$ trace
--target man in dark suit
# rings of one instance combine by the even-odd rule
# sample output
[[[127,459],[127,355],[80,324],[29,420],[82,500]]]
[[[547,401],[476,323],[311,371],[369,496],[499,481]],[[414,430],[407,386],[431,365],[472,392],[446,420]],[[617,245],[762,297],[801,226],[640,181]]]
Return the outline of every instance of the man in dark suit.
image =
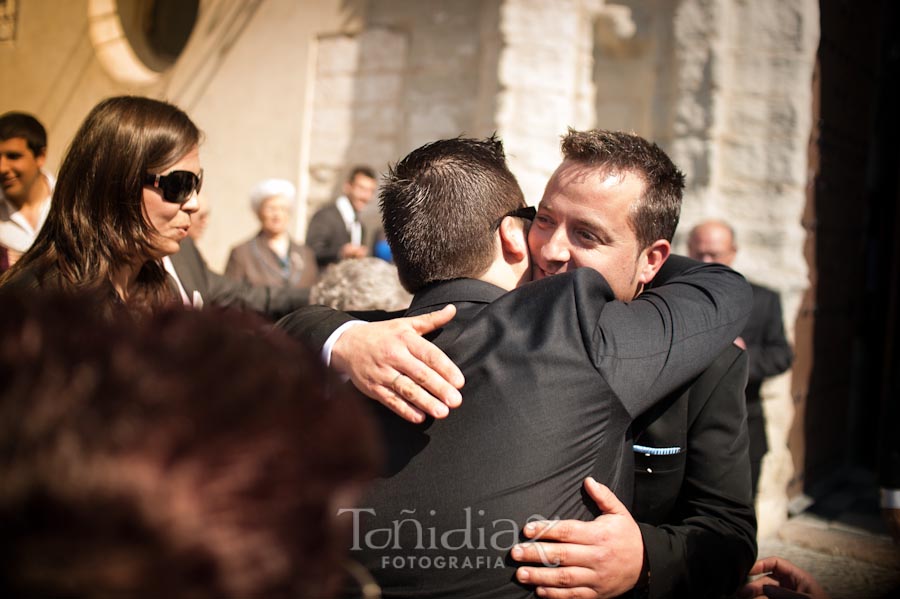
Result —
[[[753,291],[753,310],[745,328],[735,343],[747,351],[749,359],[749,375],[746,390],[750,456],[753,494],[756,495],[762,460],[768,449],[764,415],[760,390],[765,379],[785,372],[792,364],[793,354],[785,335],[780,298],[776,292],[760,285],[751,283]],[[689,256],[704,262],[717,262],[732,266],[737,250],[733,228],[723,221],[710,220],[697,225],[691,230],[689,238]]]
[[[612,135],[610,141],[638,150],[656,175],[650,214],[656,214],[660,200],[675,214],[654,222],[672,223],[671,230],[651,231],[654,241],[648,246],[616,238],[608,260],[620,268],[614,284],[593,285],[601,280],[588,269],[550,278],[499,297],[528,273],[521,265],[528,257],[523,235],[514,220],[502,216],[509,209],[521,204],[521,193],[512,181],[518,200],[508,206],[487,209],[508,195],[487,182],[511,178],[500,155],[501,168],[472,173],[470,155],[457,162],[430,152],[470,140],[450,140],[414,152],[398,165],[382,195],[386,231],[403,283],[416,293],[411,314],[435,309],[453,300],[460,307],[460,316],[434,339],[467,373],[466,402],[450,419],[430,422],[425,430],[382,413],[396,473],[376,488],[371,499],[382,506],[459,507],[452,514],[487,507],[480,513],[488,521],[519,522],[523,516],[552,513],[555,517],[583,518],[593,514],[579,493],[579,482],[590,474],[608,482],[616,494],[629,498],[632,458],[621,421],[646,409],[664,386],[670,391],[675,370],[684,375],[683,364],[714,357],[723,345],[675,349],[669,341],[660,343],[660,318],[677,338],[698,323],[684,310],[678,290],[700,291],[700,279],[686,287],[670,285],[646,292],[630,304],[604,303],[615,295],[635,293],[654,277],[667,256],[680,202],[681,176],[659,148],[631,136]],[[366,563],[393,591],[420,595],[430,590],[446,596],[529,592],[511,584],[500,562],[483,564],[473,571],[423,571],[421,559],[438,557],[408,551],[400,555],[375,554],[363,543],[358,546]],[[623,169],[611,173],[583,173],[579,168],[568,174],[583,184],[582,192],[601,187],[606,204],[596,216],[616,220],[626,215],[634,197],[641,197],[646,186],[643,177]],[[355,528],[370,524],[370,530],[390,531],[402,517],[396,512],[384,516],[374,507],[369,521],[363,512],[353,512]],[[437,530],[459,530],[461,523],[437,516]],[[403,197],[414,207],[398,214],[390,206]],[[454,267],[461,256],[482,254],[462,270]],[[295,315],[281,325],[293,332],[303,329]],[[414,559],[399,571],[395,561],[412,552]],[[650,301],[654,314],[635,318]],[[444,177],[453,184],[435,185],[434,178]],[[421,177],[418,190],[403,187]],[[664,352],[667,372],[657,370]],[[488,466],[472,461],[490,456]],[[420,448],[411,455],[397,448]],[[631,260],[631,268],[621,268],[623,259]],[[403,538],[398,534],[387,542],[390,545]],[[482,242],[492,230],[493,242]],[[404,190],[395,196],[394,184]],[[497,514],[514,516],[497,520]]]
[[[566,592],[583,592],[585,596],[613,597],[637,586],[651,596],[716,596],[729,593],[741,584],[754,560],[756,524],[751,495],[743,389],[746,381],[746,357],[737,348],[727,350],[690,388],[677,392],[634,425],[637,438],[635,500],[633,518],[614,497],[603,496],[604,515],[587,523],[568,522],[549,531],[533,531],[546,539],[565,541],[565,546],[554,549],[544,542],[524,549],[517,559],[539,562],[539,553],[565,549],[570,563],[554,569],[525,567],[519,572],[556,593],[562,585]],[[628,241],[642,247],[655,240],[636,206],[658,203],[659,199],[649,192],[632,196],[639,200],[617,205],[609,204],[603,184],[585,188],[582,180],[593,173],[608,174],[624,169],[645,173],[648,165],[620,153],[613,134],[599,132],[571,132],[563,141],[564,162],[550,180],[529,238],[536,276],[544,276],[587,265],[604,273],[619,299],[631,299],[641,291],[631,271],[636,256],[620,251]],[[335,361],[348,369],[360,389],[367,379],[395,377],[398,372],[410,373],[397,393],[432,415],[441,415],[440,405],[408,380],[428,382],[426,364],[435,365],[449,381],[450,375],[442,364],[443,356],[427,353],[426,346],[412,348],[409,354],[392,348],[389,338],[374,337],[387,353],[407,359],[382,368],[382,372],[352,372],[372,346],[360,345],[359,333],[350,332],[344,344],[355,359],[349,360],[336,345]],[[445,398],[449,393],[433,380],[428,386],[435,397]],[[387,396],[379,399],[401,413],[404,409]],[[554,539],[556,531],[574,531],[568,539]],[[380,386],[373,384],[365,392],[377,397]],[[585,490],[593,496],[594,488],[588,484]],[[712,567],[700,575],[704,563]],[[669,226],[674,231],[677,215]],[[622,141],[636,141],[630,135]],[[315,338],[320,346],[324,336]]]
[[[366,227],[360,220],[361,213],[371,200],[377,187],[376,174],[371,168],[364,166],[357,166],[352,169],[348,178],[343,187],[343,195],[339,196],[335,202],[318,210],[312,218],[309,224],[306,243],[314,252],[320,269],[341,259],[363,257],[369,254],[369,249],[374,241],[372,227]]]
[[[182,297],[185,304],[199,308],[206,304],[224,307],[233,307],[255,311],[272,319],[276,319],[308,304],[309,289],[282,287],[256,286],[243,282],[238,282],[227,278],[210,270],[192,239],[188,237],[181,242],[179,252],[163,260],[172,283]]]

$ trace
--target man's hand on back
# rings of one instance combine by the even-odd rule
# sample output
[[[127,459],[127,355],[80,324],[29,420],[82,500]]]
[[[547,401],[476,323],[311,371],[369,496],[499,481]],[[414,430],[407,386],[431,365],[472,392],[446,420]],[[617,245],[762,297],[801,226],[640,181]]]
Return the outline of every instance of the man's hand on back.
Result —
[[[422,422],[427,414],[437,418],[447,417],[450,408],[458,407],[463,399],[459,391],[464,383],[464,377],[454,363],[439,349],[421,336],[443,326],[453,318],[456,312],[454,305],[448,305],[442,310],[418,316],[364,324],[350,328],[339,337],[333,348],[331,362],[338,371],[348,375],[355,386],[366,395],[378,401],[406,420],[413,422]]]
[[[553,598],[605,598],[618,596],[634,588],[640,576],[644,559],[643,542],[639,527],[626,508],[608,488],[589,477],[585,481],[585,489],[604,513],[590,522],[574,520],[532,522],[525,527],[525,535],[535,541],[514,546],[511,557],[517,561],[541,564],[545,567],[525,566],[518,568],[516,575],[519,582],[536,586],[538,596]]]

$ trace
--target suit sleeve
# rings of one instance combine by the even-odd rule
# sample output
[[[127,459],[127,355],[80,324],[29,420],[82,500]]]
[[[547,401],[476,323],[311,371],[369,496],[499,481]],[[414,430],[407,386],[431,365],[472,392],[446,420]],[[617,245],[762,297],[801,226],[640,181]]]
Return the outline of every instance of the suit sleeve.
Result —
[[[314,215],[309,224],[305,244],[311,248],[316,257],[317,265],[322,268],[330,263],[338,261],[341,245],[336,243],[334,234],[335,224],[329,213],[329,206],[320,210]]]
[[[246,273],[239,258],[235,249],[231,249],[224,273],[224,276],[235,281],[244,281]]]
[[[321,351],[328,337],[341,325],[352,320],[363,320],[367,322],[373,322],[399,318],[404,315],[403,311],[389,312],[378,310],[346,313],[321,305],[311,305],[299,309],[289,314],[277,322],[276,326],[298,341],[302,343],[315,352]]]
[[[750,361],[749,377],[751,381],[759,381],[786,371],[791,365],[793,358],[792,350],[785,335],[780,298],[777,293],[770,291],[766,293],[767,299],[765,313],[765,322],[762,339],[756,343],[748,344],[747,349]]]
[[[309,289],[282,287],[255,286],[243,281],[235,281],[225,277],[206,268],[206,276],[208,284],[207,296],[205,300],[218,306],[253,310],[272,319],[277,319],[299,308],[308,304]]]
[[[741,275],[721,264],[704,264],[679,256],[671,256],[659,274],[665,284],[646,291],[630,303],[608,301],[603,308],[594,330],[583,332],[591,347],[597,367],[633,419],[645,411],[660,399],[698,375],[739,335],[751,310],[752,296],[750,286]],[[576,300],[581,305],[588,304],[591,300],[586,294]]]
[[[741,351],[721,377],[714,377],[711,384],[697,384],[691,390],[685,473],[675,505],[665,524],[657,526],[639,522],[650,569],[649,597],[715,597],[732,593],[745,579],[756,558],[756,522],[751,490],[744,390],[748,368],[747,356]]]

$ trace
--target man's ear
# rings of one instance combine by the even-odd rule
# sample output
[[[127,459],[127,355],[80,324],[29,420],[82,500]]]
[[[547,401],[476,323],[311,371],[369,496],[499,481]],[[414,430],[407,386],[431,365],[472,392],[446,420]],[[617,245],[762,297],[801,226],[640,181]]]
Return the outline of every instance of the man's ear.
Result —
[[[638,280],[641,284],[646,285],[650,283],[656,275],[671,253],[671,245],[669,241],[662,239],[658,239],[642,251],[638,275]]]
[[[528,260],[529,255],[527,241],[527,230],[523,219],[511,216],[507,216],[502,219],[498,230],[500,238],[501,246],[504,258],[508,263],[515,264]]]
[[[43,168],[46,160],[46,146],[35,157],[35,162],[39,168]]]

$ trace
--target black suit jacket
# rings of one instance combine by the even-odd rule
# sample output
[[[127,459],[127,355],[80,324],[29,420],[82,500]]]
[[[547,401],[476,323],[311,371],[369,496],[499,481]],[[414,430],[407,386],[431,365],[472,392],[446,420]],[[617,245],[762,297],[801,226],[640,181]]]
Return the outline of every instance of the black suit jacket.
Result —
[[[760,393],[762,384],[766,378],[780,374],[789,368],[793,359],[793,353],[785,335],[780,298],[776,292],[765,287],[751,283],[753,294],[753,308],[741,336],[746,343],[749,360],[749,373],[746,394],[751,460],[758,463],[768,450],[765,422]]]
[[[182,241],[179,252],[170,256],[176,272],[190,298],[194,291],[198,291],[206,304],[252,310],[275,319],[308,304],[309,289],[281,287],[255,286],[248,283],[231,280],[210,270],[192,239],[187,238]]]
[[[335,204],[330,204],[317,211],[312,218],[308,226],[306,243],[313,251],[320,269],[339,260],[341,247],[352,240],[342,217]]]
[[[731,345],[684,392],[676,392],[635,421],[635,492],[633,515],[639,523],[650,568],[649,597],[716,597],[732,593],[745,579],[756,558],[756,522],[751,490],[744,388],[747,380],[748,360],[746,353]],[[652,448],[641,452],[640,446]]]
[[[318,266],[321,270],[328,265],[339,261],[341,248],[346,244],[351,242],[351,236],[342,217],[335,204],[333,203],[322,208],[315,213],[310,222],[307,230],[306,245],[311,248],[316,256]],[[371,252],[377,240],[383,236],[377,214],[365,210],[357,215],[361,226],[362,236],[361,245],[365,246]]]
[[[413,426],[374,404],[388,444],[389,469],[353,511],[354,556],[373,573],[389,597],[525,597],[532,591],[514,582],[515,564],[506,558],[524,523],[533,518],[589,519],[597,515],[595,506],[582,492],[582,480],[590,475],[607,484],[628,504],[632,489],[633,460],[628,439],[630,420],[700,372],[739,331],[750,304],[740,277],[719,265],[692,266],[669,286],[648,292],[629,304],[617,303],[604,279],[589,269],[545,279],[508,293],[482,282],[465,279],[438,284],[415,295],[409,314],[424,313],[454,302],[459,315],[433,339],[460,367],[467,379],[462,406],[448,419]],[[323,309],[310,308],[279,323],[290,332],[321,327]]]
[[[765,287],[751,283],[753,294],[753,308],[741,336],[745,341],[749,358],[749,367],[747,396],[748,400],[759,399],[760,386],[764,379],[785,372],[791,365],[793,358],[793,352],[786,338],[779,295],[774,291]]]

